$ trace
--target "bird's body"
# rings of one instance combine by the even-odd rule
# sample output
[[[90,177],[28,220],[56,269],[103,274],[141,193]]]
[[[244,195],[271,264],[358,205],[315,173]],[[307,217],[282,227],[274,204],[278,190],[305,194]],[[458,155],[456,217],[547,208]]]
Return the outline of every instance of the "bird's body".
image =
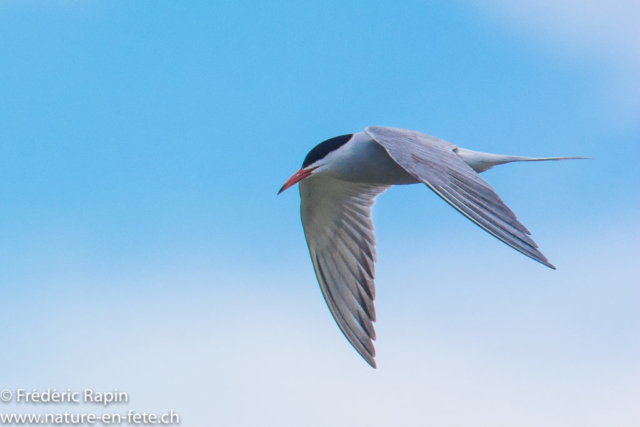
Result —
[[[329,153],[326,157],[327,165],[322,175],[348,182],[362,183],[378,185],[399,185],[420,183],[420,181],[410,174],[389,156],[388,152],[378,143],[365,132],[361,132],[352,135],[348,143],[336,150]],[[309,180],[309,179],[301,181],[301,185]]]
[[[551,268],[555,269],[539,251],[529,232],[518,220],[493,189],[479,174],[496,165],[517,161],[561,160],[566,158],[530,158],[475,152],[422,133],[400,129],[373,126],[360,133],[344,135],[327,140],[315,147],[306,157],[302,168],[282,187],[281,192],[299,182],[301,198],[301,217],[312,261],[317,278],[330,311],[345,336],[370,365],[375,367],[374,331],[375,267],[376,257],[375,238],[371,213],[376,197],[394,185],[423,183],[461,213],[495,237],[527,256]]]

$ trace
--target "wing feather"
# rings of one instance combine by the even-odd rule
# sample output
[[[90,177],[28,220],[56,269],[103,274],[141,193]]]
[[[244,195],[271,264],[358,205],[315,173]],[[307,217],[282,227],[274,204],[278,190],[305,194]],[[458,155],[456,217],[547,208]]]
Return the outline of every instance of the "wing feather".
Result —
[[[321,176],[312,176],[300,182],[302,222],[311,257],[319,284],[328,307],[340,329],[352,345],[371,366],[375,367],[375,349],[373,345],[376,336],[373,324],[376,318],[374,302],[375,296],[375,263],[377,256],[375,248],[376,241],[371,216],[371,211],[377,196],[390,187],[384,186],[352,183]]]
[[[392,128],[372,126],[365,129],[366,133],[387,150],[390,156],[403,168],[417,179],[424,183],[444,200],[476,224],[495,237],[525,255],[555,270],[555,268],[538,249],[536,243],[529,237],[530,233],[501,199],[493,188],[475,171],[458,156],[456,146],[446,141],[418,132]]]

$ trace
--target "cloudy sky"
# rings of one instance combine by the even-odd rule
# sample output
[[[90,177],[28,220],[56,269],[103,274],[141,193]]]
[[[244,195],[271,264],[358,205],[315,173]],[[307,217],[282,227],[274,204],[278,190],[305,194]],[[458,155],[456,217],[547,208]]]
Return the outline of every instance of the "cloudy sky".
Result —
[[[74,406],[73,412],[178,411],[183,425],[366,426],[635,426],[640,418],[640,292],[638,280],[640,114],[638,2],[626,1],[423,1],[231,2],[179,1],[129,2],[4,0],[0,2],[0,298],[1,388],[127,390],[131,404],[101,408]],[[370,124],[419,130],[474,150],[530,156],[591,156],[594,160],[506,165],[484,175],[529,229],[557,271],[550,270],[517,253],[473,225],[422,186],[398,187],[381,196],[374,212],[379,254],[377,285],[378,370],[371,369],[348,344],[330,316],[316,283],[301,230],[297,190],[275,195],[314,145],[335,135],[360,131]],[[0,412],[55,412],[69,407],[0,403]]]

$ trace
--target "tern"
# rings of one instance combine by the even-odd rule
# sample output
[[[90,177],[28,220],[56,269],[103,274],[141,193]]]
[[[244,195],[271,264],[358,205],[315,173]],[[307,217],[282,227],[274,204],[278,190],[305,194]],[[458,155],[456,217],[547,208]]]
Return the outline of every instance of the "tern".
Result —
[[[373,325],[376,319],[374,304],[375,294],[375,282],[376,242],[371,213],[377,197],[394,185],[423,183],[454,208],[484,230],[521,253],[550,268],[556,269],[540,251],[527,230],[489,184],[479,174],[497,165],[513,162],[579,159],[583,157],[534,158],[483,153],[461,148],[451,143],[420,132],[387,127],[369,126],[362,132],[334,137],[319,144],[308,153],[300,169],[283,185],[278,194],[298,183],[301,197],[301,219],[314,270],[327,306],[343,334],[357,351],[372,367],[376,367],[374,342],[376,335]]]

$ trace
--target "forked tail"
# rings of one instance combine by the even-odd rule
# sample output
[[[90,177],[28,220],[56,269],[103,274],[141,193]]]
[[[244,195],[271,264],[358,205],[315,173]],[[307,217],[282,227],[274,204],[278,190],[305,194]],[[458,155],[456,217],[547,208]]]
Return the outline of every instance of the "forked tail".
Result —
[[[561,160],[584,159],[591,159],[588,157],[557,157],[535,158],[494,154],[478,152],[462,148],[456,148],[455,151],[461,159],[477,172],[481,173],[486,171],[497,165],[513,162],[526,161],[554,161]]]

